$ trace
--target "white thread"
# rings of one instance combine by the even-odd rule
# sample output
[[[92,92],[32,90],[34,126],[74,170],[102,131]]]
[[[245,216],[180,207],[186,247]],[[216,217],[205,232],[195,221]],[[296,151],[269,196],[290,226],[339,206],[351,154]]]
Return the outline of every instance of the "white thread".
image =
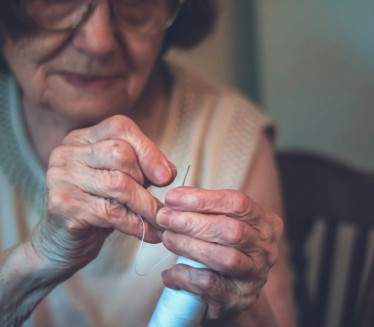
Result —
[[[137,264],[138,264],[138,260],[143,246],[145,234],[145,224],[143,219],[139,214],[138,216],[142,223],[143,232],[142,237],[142,239],[135,258],[135,266],[134,264],[135,269],[135,273],[139,276],[144,276],[149,273],[151,272],[169,257],[170,257],[172,253],[170,253],[167,255],[152,267],[146,272],[144,273],[139,272]]]
[[[168,254],[152,267],[147,271],[143,273],[139,272],[138,268],[138,264],[141,251],[142,250],[145,236],[145,225],[144,220],[138,213],[138,216],[142,224],[142,237],[141,242],[134,260],[135,262],[134,266],[135,272],[138,276],[144,276],[149,273],[153,271],[156,268],[169,257],[173,254],[171,253]],[[183,181],[181,185],[182,186],[184,186],[190,167],[190,165],[188,165]],[[171,168],[171,170],[178,170],[175,168]]]
[[[149,323],[148,327],[191,327],[199,325],[207,308],[207,304],[200,296],[181,290],[176,290],[168,288],[164,288],[163,292],[158,302],[155,310]],[[152,271],[171,255],[173,253],[170,253],[151,268],[151,269],[144,273],[139,273],[137,266],[138,260],[143,246],[145,234],[145,224],[143,219],[139,214],[138,216],[142,223],[143,231],[142,239],[135,258],[135,271],[138,276],[143,276]],[[202,264],[184,257],[179,257],[176,264],[185,264],[197,268],[208,268]],[[190,165],[188,167],[181,186],[184,186],[189,170]]]

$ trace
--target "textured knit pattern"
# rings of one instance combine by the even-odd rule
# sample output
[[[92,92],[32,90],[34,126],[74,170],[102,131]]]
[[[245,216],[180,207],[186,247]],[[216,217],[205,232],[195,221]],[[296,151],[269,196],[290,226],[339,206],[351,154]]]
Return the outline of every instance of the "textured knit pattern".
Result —
[[[12,113],[10,109],[12,107],[10,98],[11,92],[14,92],[11,78],[6,75],[0,75],[0,167],[9,181],[15,188],[19,192],[21,193],[25,200],[30,202],[38,207],[40,211],[42,203],[40,195],[44,193],[44,188],[43,181],[37,178],[36,174],[28,164],[26,159],[22,153],[13,127],[12,118]],[[23,121],[19,123],[23,124]]]

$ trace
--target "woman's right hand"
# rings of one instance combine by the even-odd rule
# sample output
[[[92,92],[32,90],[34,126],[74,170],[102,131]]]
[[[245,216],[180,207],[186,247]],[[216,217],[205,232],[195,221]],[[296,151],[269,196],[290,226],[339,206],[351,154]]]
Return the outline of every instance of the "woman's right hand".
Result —
[[[59,265],[60,269],[74,271],[86,265],[97,256],[106,237],[115,229],[121,232],[141,238],[143,234],[143,226],[137,214],[144,218],[145,228],[145,241],[153,243],[161,242],[161,237],[156,228],[155,219],[158,209],[163,205],[145,189],[150,185],[163,186],[172,182],[176,173],[172,165],[162,153],[140,130],[133,121],[124,116],[113,116],[92,127],[74,131],[67,135],[62,144],[53,151],[50,157],[46,180],[47,188],[47,214],[38,227],[32,239],[35,250],[41,255],[52,261],[54,265]]]

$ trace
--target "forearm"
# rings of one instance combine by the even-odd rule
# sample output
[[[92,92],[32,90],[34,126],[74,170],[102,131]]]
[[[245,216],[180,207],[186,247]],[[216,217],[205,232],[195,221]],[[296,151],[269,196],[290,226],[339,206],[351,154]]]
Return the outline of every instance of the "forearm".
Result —
[[[21,325],[23,321],[27,319],[31,313],[42,299],[60,282],[70,277],[72,273],[68,272],[57,271],[47,259],[39,255],[34,249],[31,242],[26,242],[3,252],[0,257],[0,326],[4,327],[17,326]]]

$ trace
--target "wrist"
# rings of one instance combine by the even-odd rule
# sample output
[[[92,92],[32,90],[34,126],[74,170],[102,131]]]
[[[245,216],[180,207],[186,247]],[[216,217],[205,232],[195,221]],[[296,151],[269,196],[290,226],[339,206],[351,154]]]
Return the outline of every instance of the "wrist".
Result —
[[[33,234],[31,240],[32,247],[36,254],[44,261],[49,269],[61,271],[62,274],[72,274],[86,265],[94,259],[98,254],[105,239],[108,234],[96,229],[89,230],[76,231],[72,233],[67,231],[63,226],[58,226],[56,222],[52,221],[50,222],[42,222],[38,225]]]
[[[29,241],[6,250],[1,253],[0,262],[0,326],[19,326],[31,313],[39,302],[58,284],[71,276],[71,273],[60,271],[52,268],[48,260],[35,251],[31,241]]]

